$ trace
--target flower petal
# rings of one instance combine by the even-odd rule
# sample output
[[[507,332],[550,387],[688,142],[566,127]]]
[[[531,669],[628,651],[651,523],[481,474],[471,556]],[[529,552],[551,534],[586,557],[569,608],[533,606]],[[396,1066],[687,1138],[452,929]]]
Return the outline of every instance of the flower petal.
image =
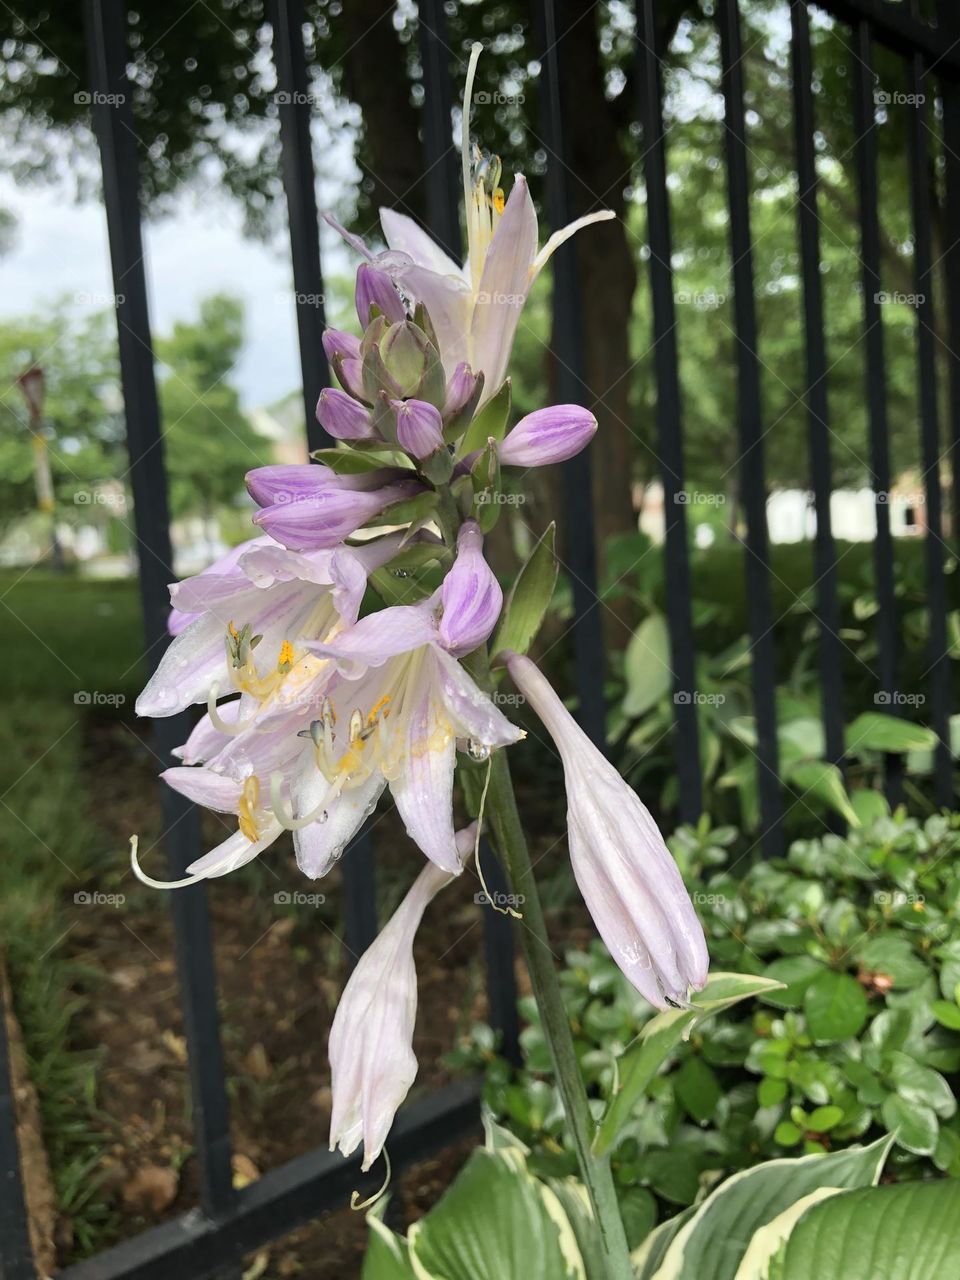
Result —
[[[453,817],[453,790],[456,750],[456,739],[441,702],[428,682],[408,720],[406,759],[401,777],[391,782],[391,792],[408,834],[433,863],[450,874],[459,874],[462,868],[455,835]]]
[[[160,776],[176,791],[196,803],[218,812],[237,813],[242,792],[242,783],[204,767],[191,767],[177,766],[164,770]]]
[[[498,448],[500,464],[525,467],[535,467],[564,461],[576,455],[589,443],[597,429],[597,420],[587,409],[575,404],[563,404],[535,411],[525,416],[508,434]]]
[[[390,250],[408,255],[414,263],[441,275],[461,275],[461,269],[430,236],[410,217],[390,209],[380,208],[379,215],[385,239]]]
[[[434,646],[432,656],[439,669],[437,675],[442,698],[453,721],[458,737],[476,742],[492,749],[509,745],[525,737],[524,731],[514,725],[499,711],[490,698],[473,680],[458,661],[438,646]]]
[[[528,293],[530,268],[537,251],[538,228],[536,213],[525,179],[518,174],[487,253],[471,321],[471,367],[486,376],[481,405],[494,395],[504,380],[518,322]]]
[[[303,874],[313,879],[323,877],[339,858],[375,807],[386,784],[381,774],[374,772],[367,780],[355,787],[347,788],[332,799],[323,816],[307,826],[294,832],[294,846],[299,867]],[[310,758],[294,788],[295,814],[310,812],[320,804],[331,787]],[[312,772],[312,778],[306,774],[307,766]]]
[[[499,617],[503,601],[502,588],[483,555],[483,539],[478,523],[469,519],[460,528],[456,561],[446,575],[441,590],[443,612],[439,627],[440,642],[449,652],[462,656],[475,649],[489,637]]]
[[[391,606],[370,614],[329,641],[310,643],[307,647],[318,655],[335,659],[339,670],[348,679],[358,679],[369,667],[381,667],[391,658],[434,642],[438,636],[432,603],[427,601],[420,604]]]

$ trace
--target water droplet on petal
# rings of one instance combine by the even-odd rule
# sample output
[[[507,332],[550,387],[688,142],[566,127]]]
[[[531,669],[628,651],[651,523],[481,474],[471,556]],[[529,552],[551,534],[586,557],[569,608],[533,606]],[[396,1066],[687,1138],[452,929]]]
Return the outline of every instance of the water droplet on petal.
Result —
[[[478,762],[482,762],[487,760],[491,754],[490,747],[485,744],[474,739],[469,739],[467,746],[467,750],[471,759]]]

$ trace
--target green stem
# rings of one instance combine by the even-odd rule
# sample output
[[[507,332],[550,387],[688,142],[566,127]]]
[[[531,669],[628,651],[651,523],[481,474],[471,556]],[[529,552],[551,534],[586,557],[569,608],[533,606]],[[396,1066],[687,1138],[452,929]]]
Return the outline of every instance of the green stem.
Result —
[[[573,1138],[582,1175],[601,1234],[610,1280],[631,1280],[633,1273],[608,1156],[596,1156],[591,1149],[594,1127],[558,979],[527,843],[522,829],[505,751],[497,751],[493,757],[487,809],[497,848],[503,857],[513,893],[521,900],[523,917],[521,933],[528,970],[568,1121]]]

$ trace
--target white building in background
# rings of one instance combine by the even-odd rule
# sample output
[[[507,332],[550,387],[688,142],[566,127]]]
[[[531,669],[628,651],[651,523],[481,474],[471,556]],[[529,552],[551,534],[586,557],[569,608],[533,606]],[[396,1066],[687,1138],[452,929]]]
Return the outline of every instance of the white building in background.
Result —
[[[894,537],[914,537],[923,534],[926,527],[924,491],[918,477],[905,473],[888,495],[877,495],[869,488],[835,490],[831,496],[831,521],[833,536],[841,542],[873,541],[877,530],[877,507],[882,498],[889,510],[891,531]],[[775,490],[767,499],[767,523],[771,544],[794,543],[813,539],[817,530],[812,491],[798,489]],[[635,499],[640,508],[639,529],[657,543],[663,542],[665,530],[663,488],[658,480],[636,490]],[[697,517],[706,498],[722,517],[726,515],[724,495],[689,493],[688,512],[692,538],[697,547],[709,547],[716,539],[716,520],[709,523]]]

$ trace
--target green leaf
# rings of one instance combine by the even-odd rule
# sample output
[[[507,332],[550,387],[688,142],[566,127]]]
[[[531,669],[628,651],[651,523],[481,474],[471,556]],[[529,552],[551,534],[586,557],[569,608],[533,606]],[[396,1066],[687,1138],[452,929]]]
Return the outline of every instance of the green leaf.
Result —
[[[808,1280],[812,1277],[841,1277],[845,1280],[942,1280],[958,1275],[957,1257],[960,1252],[960,1183],[952,1179],[932,1182],[911,1182],[847,1191],[809,1208],[789,1234],[777,1280]]]
[[[931,1155],[936,1148],[939,1129],[936,1115],[930,1107],[908,1102],[897,1094],[888,1094],[882,1105],[881,1112],[884,1123],[891,1134],[895,1135],[897,1144],[906,1150],[918,1155]]]
[[[536,637],[552,598],[558,570],[555,548],[555,523],[551,523],[536,544],[509,592],[491,650],[494,655],[503,650],[511,650],[519,654],[525,654]]]
[[[628,1241],[628,1247],[632,1250],[638,1247],[647,1237],[655,1225],[658,1212],[656,1199],[645,1187],[632,1186],[619,1196],[619,1206]]]
[[[815,1042],[822,1044],[836,1043],[859,1034],[868,1018],[867,998],[860,984],[851,975],[828,970],[813,978],[804,995],[803,1006],[809,1031]]]
[[[866,1147],[849,1149],[824,1155],[774,1160],[733,1175],[711,1193],[679,1232],[667,1250],[655,1280],[733,1280],[752,1236],[794,1203],[822,1187],[855,1187],[872,1185],[877,1180],[890,1147],[889,1138]],[[810,1275],[839,1276],[829,1270]]]
[[[685,1060],[673,1078],[675,1094],[689,1115],[700,1124],[706,1124],[713,1116],[723,1092],[715,1074],[708,1064],[700,1056],[691,1056]]]
[[[803,1136],[800,1128],[792,1121],[783,1121],[778,1124],[774,1132],[774,1140],[778,1145],[788,1147],[796,1145]]]
[[[768,965],[764,972],[764,976],[783,984],[782,989],[775,989],[760,997],[763,1003],[782,1009],[796,1008],[801,1005],[805,991],[814,977],[825,971],[822,963],[810,956],[799,955],[780,958]]]
[[[473,506],[473,514],[484,533],[489,532],[496,523],[502,510],[502,487],[499,457],[495,444],[490,444],[484,449],[471,468],[471,481],[474,495]]]
[[[381,468],[387,465],[397,465],[397,459],[403,455],[389,451],[389,446],[385,446],[380,456],[368,451],[360,452],[351,448],[325,448],[316,450],[311,453],[311,458],[329,467],[338,474],[344,475],[360,473]]]
[[[678,1043],[689,1035],[694,1025],[714,1013],[730,1007],[743,999],[769,991],[778,985],[767,978],[731,973],[715,973],[709,976],[705,989],[695,997],[696,1006],[686,1010],[670,1010],[659,1014],[643,1027],[633,1047],[627,1049],[618,1059],[620,1086],[598,1127],[594,1142],[594,1150],[600,1155],[611,1147],[651,1081]]]
[[[767,1076],[760,1084],[758,1088],[758,1101],[761,1107],[770,1107],[778,1105],[786,1098],[788,1087],[786,1081]]]
[[[787,780],[803,795],[814,796],[842,815],[852,827],[860,827],[860,820],[848,797],[841,772],[837,766],[821,760],[804,760],[791,765],[786,771]]]
[[[490,1280],[490,1276],[521,1277],[525,1280],[583,1280],[585,1272],[574,1232],[553,1191],[527,1173],[521,1152],[477,1150],[439,1201],[407,1234],[415,1269],[448,1280]]]
[[[635,1280],[652,1280],[658,1270],[663,1257],[672,1241],[696,1210],[691,1206],[660,1224],[648,1235],[644,1241],[631,1255]]]
[[[933,1003],[932,1008],[935,1017],[940,1024],[952,1030],[960,1030],[960,1006],[945,1000],[938,1000]]]
[[[884,795],[880,792],[865,788],[859,788],[850,793],[850,801],[860,820],[861,825],[868,826],[883,818],[889,817],[890,807]]]
[[[807,1118],[806,1125],[807,1130],[816,1133],[824,1133],[835,1127],[843,1118],[843,1109],[835,1105],[825,1105],[816,1108]]]
[[[789,1236],[797,1221],[815,1204],[841,1193],[842,1189],[830,1187],[821,1187],[795,1202],[769,1222],[754,1233],[736,1273],[735,1280],[772,1280],[774,1273],[770,1265],[780,1252],[783,1243]]]
[[[418,1280],[409,1259],[409,1250],[407,1240],[396,1234],[372,1213],[366,1218],[370,1233],[362,1271],[362,1280]],[[423,1273],[421,1280],[433,1280],[427,1273]]]
[[[642,622],[629,641],[624,657],[624,672],[627,686],[622,708],[623,714],[629,718],[640,717],[673,688],[673,677],[671,663],[669,631],[664,615],[653,613]]]
[[[510,378],[508,378],[475,418],[468,429],[459,452],[461,457],[485,448],[490,438],[498,442],[504,438],[511,408],[512,395]]]
[[[846,728],[845,738],[847,752],[852,754],[859,750],[866,749],[890,753],[904,753],[914,750],[931,750],[937,742],[935,732],[925,727],[897,717],[880,713],[868,712],[860,715]]]
[[[949,1119],[956,1113],[957,1105],[953,1092],[946,1080],[939,1072],[918,1062],[907,1053],[898,1051],[891,1055],[890,1076],[900,1096],[909,1103],[930,1108],[943,1119]]]

